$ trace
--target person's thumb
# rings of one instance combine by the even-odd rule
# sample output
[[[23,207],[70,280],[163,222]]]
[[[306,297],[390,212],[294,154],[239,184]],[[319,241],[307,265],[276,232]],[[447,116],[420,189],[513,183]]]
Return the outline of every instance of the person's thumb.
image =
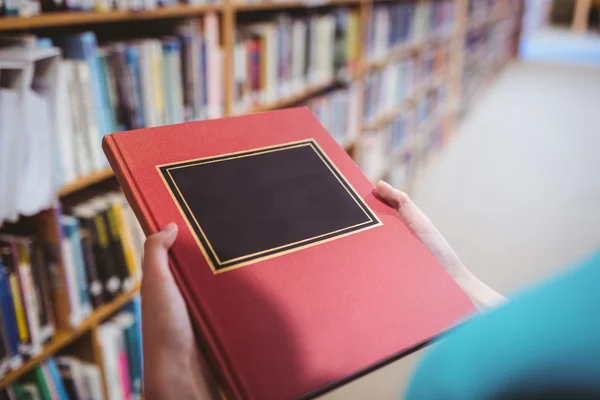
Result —
[[[160,275],[164,279],[166,273],[169,277],[171,275],[168,269],[168,251],[174,242],[177,236],[178,228],[175,223],[169,223],[160,231],[148,237],[145,242],[144,247],[143,272],[143,277],[148,277],[154,279],[154,275]]]

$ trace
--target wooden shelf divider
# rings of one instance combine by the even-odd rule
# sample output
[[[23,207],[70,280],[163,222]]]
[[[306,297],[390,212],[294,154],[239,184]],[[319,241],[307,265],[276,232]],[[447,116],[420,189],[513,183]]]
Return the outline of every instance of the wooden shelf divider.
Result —
[[[46,344],[41,352],[28,360],[18,369],[10,372],[0,380],[0,390],[6,387],[40,363],[65,347],[87,332],[96,327],[130,301],[139,291],[139,284],[132,289],[120,295],[110,303],[103,305],[93,311],[91,315],[84,319],[78,327],[72,330],[58,330],[50,341]]]
[[[106,168],[101,170],[97,171],[83,177],[79,178],[60,189],[59,193],[59,197],[64,197],[75,192],[79,191],[92,185],[103,181],[109,178],[115,176],[111,168]]]
[[[174,18],[192,16],[211,11],[221,11],[221,4],[207,4],[205,5],[177,5],[161,8],[155,10],[129,11],[83,12],[79,11],[55,12],[44,13],[28,17],[0,17],[0,31],[23,30],[41,28],[70,26],[141,20],[151,20],[169,18]]]
[[[334,86],[336,82],[334,79],[320,84],[314,85],[300,92],[278,100],[258,105],[250,108],[250,110],[244,114],[249,114],[268,111],[290,106],[303,101],[313,96],[322,91]]]

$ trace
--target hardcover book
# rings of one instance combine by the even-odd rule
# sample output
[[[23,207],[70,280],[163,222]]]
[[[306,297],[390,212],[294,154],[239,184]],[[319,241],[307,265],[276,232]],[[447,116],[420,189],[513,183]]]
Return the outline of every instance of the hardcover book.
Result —
[[[103,147],[122,188],[146,233],[151,235],[170,222],[176,222],[181,230],[170,252],[170,267],[184,297],[197,334],[197,339],[222,389],[229,398],[262,399],[286,399],[319,395],[410,352],[427,343],[475,311],[472,303],[392,208],[373,195],[373,186],[349,157],[305,107],[258,114],[115,133],[104,137]]]

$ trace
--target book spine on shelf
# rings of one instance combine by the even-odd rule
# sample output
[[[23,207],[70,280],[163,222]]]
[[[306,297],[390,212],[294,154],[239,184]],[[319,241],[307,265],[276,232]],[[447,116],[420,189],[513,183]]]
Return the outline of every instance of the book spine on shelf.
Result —
[[[81,373],[88,394],[88,398],[94,400],[102,400],[104,399],[102,378],[101,374],[100,369],[96,364],[85,362],[80,361]]]
[[[10,246],[2,246],[0,249],[1,262],[0,281],[0,299],[2,310],[2,324],[4,329],[5,337],[10,356],[10,364],[11,369],[18,368],[22,362],[22,358],[20,354],[20,340],[14,304],[10,282],[10,276],[15,273],[13,265],[13,258]]]
[[[86,273],[88,281],[88,290],[92,304],[95,308],[103,304],[103,293],[104,289],[98,271],[98,267],[94,253],[94,245],[95,227],[93,219],[80,217],[80,231],[81,241],[84,259],[84,264],[86,268]]]
[[[75,271],[76,286],[78,291],[79,305],[80,312],[82,317],[85,317],[91,314],[92,308],[91,302],[88,290],[88,280],[82,248],[82,243],[80,233],[79,221],[75,217],[64,215],[62,220],[65,231],[65,236],[69,238],[72,260]]]
[[[218,16],[214,13],[210,12],[205,15],[204,20],[204,31],[206,43],[206,68],[204,71],[206,76],[208,116],[210,118],[217,118],[221,116],[223,112],[223,97],[222,58],[220,46],[219,31],[219,21]]]
[[[105,382],[107,390],[107,399],[120,399],[125,398],[125,394],[123,388],[121,380],[122,375],[121,373],[120,354],[121,348],[118,343],[121,333],[120,329],[111,323],[104,323],[97,328],[97,337],[98,343],[102,352],[102,358]]]
[[[24,316],[26,323],[28,334],[28,355],[36,355],[41,351],[40,322],[39,318],[40,312],[38,308],[38,300],[34,283],[33,275],[31,269],[30,256],[29,251],[30,243],[30,239],[21,239],[17,245],[19,262],[17,267],[19,278],[20,287]]]
[[[45,368],[48,372],[54,386],[59,399],[69,399],[67,392],[59,371],[58,367],[55,360],[52,358],[48,358],[44,363]]]
[[[74,252],[70,234],[69,221],[67,216],[61,215],[60,219],[61,227],[63,234],[61,241],[62,258],[65,278],[65,282],[68,293],[69,307],[70,311],[69,316],[69,325],[73,328],[77,327],[83,318],[83,311],[81,308],[83,301],[80,297],[80,291],[79,291],[75,261],[73,257]]]

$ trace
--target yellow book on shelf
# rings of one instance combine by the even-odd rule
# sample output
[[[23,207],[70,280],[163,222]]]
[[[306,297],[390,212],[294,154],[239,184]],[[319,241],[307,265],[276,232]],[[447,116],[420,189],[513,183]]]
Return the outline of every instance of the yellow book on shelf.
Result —
[[[356,60],[358,55],[357,52],[357,46],[359,42],[359,16],[358,12],[350,12],[348,24],[346,47],[347,60],[351,63],[354,63]]]
[[[29,335],[22,302],[19,285],[18,279],[15,273],[10,275],[9,282],[15,311],[15,315],[18,329],[19,337],[22,343],[26,343],[29,339]]]
[[[116,198],[111,208],[113,220],[118,234],[121,240],[126,263],[130,276],[137,280],[140,276],[140,270],[136,261],[135,253],[133,248],[133,244],[131,236],[126,224],[122,205]]]
[[[164,97],[162,81],[163,72],[162,57],[162,51],[160,42],[154,43],[150,53],[151,55],[151,75],[154,98],[154,105],[159,117],[161,124],[165,124],[164,117],[164,109],[165,111]]]

